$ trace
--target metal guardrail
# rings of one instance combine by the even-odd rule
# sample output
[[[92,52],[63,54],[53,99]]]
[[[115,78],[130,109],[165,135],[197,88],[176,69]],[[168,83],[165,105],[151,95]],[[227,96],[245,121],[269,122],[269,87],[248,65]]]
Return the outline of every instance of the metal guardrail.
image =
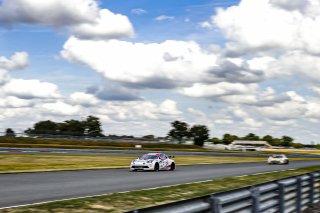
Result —
[[[218,193],[196,198],[172,203],[148,208],[131,211],[131,213],[201,213],[205,212],[218,213],[300,213],[305,209],[320,201],[320,172],[314,172],[302,175],[274,181],[252,186],[226,192]]]

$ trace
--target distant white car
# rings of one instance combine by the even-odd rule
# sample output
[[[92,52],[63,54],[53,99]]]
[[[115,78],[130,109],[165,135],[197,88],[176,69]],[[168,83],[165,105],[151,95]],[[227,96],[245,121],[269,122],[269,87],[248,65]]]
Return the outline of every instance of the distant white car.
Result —
[[[149,153],[143,155],[137,159],[133,160],[130,165],[130,171],[145,170],[151,170],[155,171],[164,170],[169,170],[173,171],[176,167],[175,162],[172,158],[173,158],[173,156],[168,157],[168,156],[162,153]]]
[[[268,161],[267,159],[268,164],[289,164],[289,159],[285,156],[287,155],[281,154],[276,154],[269,156]]]

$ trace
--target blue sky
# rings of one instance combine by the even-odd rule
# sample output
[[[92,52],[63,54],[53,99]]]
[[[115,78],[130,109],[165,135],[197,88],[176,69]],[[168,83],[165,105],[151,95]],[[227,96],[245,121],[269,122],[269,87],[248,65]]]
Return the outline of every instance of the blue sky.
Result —
[[[32,126],[36,121],[48,119],[61,121],[73,118],[80,119],[92,114],[101,118],[105,134],[128,134],[139,135],[154,134],[161,137],[168,133],[172,120],[182,120],[192,124],[204,124],[210,128],[212,137],[220,137],[225,133],[245,135],[251,132],[262,136],[268,134],[280,137],[285,134],[294,137],[297,142],[307,143],[319,140],[318,130],[320,119],[320,75],[318,71],[319,66],[320,40],[315,36],[320,25],[317,21],[320,13],[314,0],[243,0],[239,1],[205,0],[198,1],[170,0],[97,1],[93,0],[52,0],[39,3],[39,0],[2,0],[0,6],[0,118],[2,130],[9,127],[21,131]]]

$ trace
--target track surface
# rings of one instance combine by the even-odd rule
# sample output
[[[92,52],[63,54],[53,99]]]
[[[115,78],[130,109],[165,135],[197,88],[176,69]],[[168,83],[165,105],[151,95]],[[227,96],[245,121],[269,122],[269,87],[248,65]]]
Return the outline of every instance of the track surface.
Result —
[[[14,174],[4,174],[0,175],[0,207],[5,207],[28,204],[47,201],[61,199],[101,194],[154,187],[199,181],[225,177],[249,174],[287,169],[298,168],[315,165],[320,165],[320,161],[296,161],[289,164],[291,165],[267,165],[264,163],[251,163],[231,164],[209,165],[187,166],[178,166],[176,171],[144,172],[130,172],[126,169],[87,170],[77,171],[55,172],[26,173]]]

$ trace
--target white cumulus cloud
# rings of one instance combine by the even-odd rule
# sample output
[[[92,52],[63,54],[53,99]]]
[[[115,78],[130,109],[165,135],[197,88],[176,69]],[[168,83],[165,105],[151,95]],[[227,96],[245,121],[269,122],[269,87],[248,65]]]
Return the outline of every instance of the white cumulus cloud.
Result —
[[[8,95],[14,96],[25,99],[40,98],[59,98],[60,94],[58,93],[58,89],[56,85],[51,83],[46,82],[42,82],[38,80],[32,80],[16,79],[12,79],[4,85],[1,89],[2,92]]]
[[[233,95],[246,94],[255,92],[257,88],[257,85],[253,84],[247,84],[232,83],[222,82],[220,83],[207,85],[203,84],[195,84],[191,87],[185,88],[183,88],[179,91],[183,94],[193,97],[207,97],[205,98],[224,96]]]
[[[32,102],[29,100],[22,99],[12,96],[8,96],[4,98],[1,98],[0,101],[0,107],[13,108],[29,107],[32,106]]]
[[[43,103],[40,109],[43,113],[48,114],[50,114],[59,116],[66,115],[68,116],[73,115],[77,115],[80,113],[80,109],[78,106],[74,106],[63,102],[61,101],[56,101],[58,102],[50,103]]]
[[[311,0],[307,1],[305,0],[297,1],[277,0],[273,1],[267,0],[242,0],[238,6],[234,6],[224,9],[218,8],[217,15],[213,16],[211,22],[221,29],[229,41],[227,44],[227,50],[233,54],[244,54],[273,49],[282,50],[304,50],[310,53],[316,54],[320,53],[320,41],[317,35],[320,23],[320,13],[318,1]],[[299,10],[293,10],[299,8],[305,11],[309,11],[304,13]],[[305,8],[300,6],[304,5]]]
[[[84,23],[73,26],[71,29],[72,34],[79,38],[84,39],[92,39],[94,40],[119,38],[124,37],[134,37],[134,32],[133,27],[127,16],[119,14],[115,14],[110,11],[106,9],[99,10],[99,17],[95,19],[93,23]]]
[[[47,0],[43,1],[35,0],[4,0],[0,6],[0,23],[5,25],[22,24],[35,24],[58,28],[67,28],[71,34],[83,39],[106,39],[127,37],[131,37],[135,34],[132,25],[127,16],[113,13],[107,9],[100,9],[96,0]]]
[[[22,23],[33,24],[42,24],[57,27],[68,26],[85,22],[90,22],[95,19],[98,15],[98,3],[94,0],[47,0],[43,1],[35,0],[3,0],[0,6],[0,22],[6,24],[18,24]]]
[[[17,52],[12,55],[10,59],[3,56],[0,57],[0,69],[13,70],[23,69],[27,67],[29,64],[29,60],[28,53],[26,52]]]
[[[99,101],[98,100],[94,95],[81,92],[76,92],[70,95],[70,100],[71,98],[72,103],[85,106],[92,106],[98,104]]]
[[[91,68],[102,74],[105,77],[111,80],[129,84],[136,86],[154,88],[171,88],[187,82],[195,82],[204,77],[206,71],[215,65],[217,56],[203,50],[197,43],[193,42],[175,41],[171,40],[160,43],[151,43],[147,44],[141,43],[134,43],[116,40],[102,41],[96,41],[80,40],[72,36],[65,44],[61,55],[66,59],[70,61],[88,65]]]

